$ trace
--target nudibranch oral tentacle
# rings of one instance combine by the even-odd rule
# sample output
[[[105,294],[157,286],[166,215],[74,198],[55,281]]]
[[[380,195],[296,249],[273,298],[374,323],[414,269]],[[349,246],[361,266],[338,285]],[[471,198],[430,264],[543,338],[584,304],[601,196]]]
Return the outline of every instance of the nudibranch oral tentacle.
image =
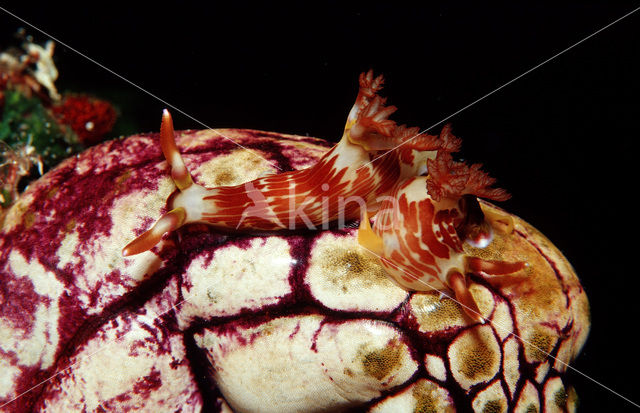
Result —
[[[450,151],[439,150],[435,158],[427,160],[429,175],[412,177],[399,182],[381,205],[372,229],[367,214],[363,214],[358,235],[359,243],[371,253],[379,258],[381,264],[398,285],[406,289],[420,291],[450,289],[467,314],[475,321],[484,322],[479,309],[468,287],[468,274],[481,274],[489,282],[505,283],[510,281],[515,282],[522,276],[527,263],[519,262],[489,261],[467,255],[463,247],[464,242],[475,248],[484,248],[492,243],[494,231],[508,232],[513,230],[513,223],[510,217],[494,212],[485,215],[478,201],[478,196],[496,200],[505,200],[510,196],[502,189],[490,188],[495,180],[480,170],[479,164],[469,165],[453,161]]]
[[[135,255],[153,248],[161,239],[164,234],[172,231],[182,226],[185,221],[186,213],[183,207],[178,207],[164,215],[148,230],[127,245],[123,251],[123,255],[126,256]]]
[[[383,76],[373,77],[373,71],[361,75],[359,92],[354,105],[349,114],[341,140],[313,166],[307,169],[266,176],[240,185],[209,188],[194,183],[176,146],[172,122],[168,111],[164,111],[161,129],[161,144],[164,155],[170,165],[172,178],[180,191],[170,205],[172,211],[164,216],[149,230],[123,248],[123,255],[127,256],[144,252],[158,243],[164,234],[188,223],[205,223],[224,230],[235,231],[270,231],[305,228],[313,229],[337,219],[358,220],[361,208],[374,212],[378,209],[381,197],[389,192],[398,181],[425,173],[428,160],[437,159],[436,153],[442,148],[458,148],[460,142],[445,129],[440,136],[418,135],[419,129],[398,125],[388,118],[397,108],[385,105],[385,99],[377,94],[383,83]],[[404,143],[403,148],[375,160],[378,151],[391,149]]]

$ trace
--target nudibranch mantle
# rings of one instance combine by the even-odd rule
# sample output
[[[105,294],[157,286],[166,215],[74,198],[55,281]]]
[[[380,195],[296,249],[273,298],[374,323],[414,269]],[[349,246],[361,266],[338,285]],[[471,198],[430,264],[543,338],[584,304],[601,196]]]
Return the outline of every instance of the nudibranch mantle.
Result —
[[[180,192],[173,198],[171,211],[164,215],[147,231],[123,248],[125,257],[154,248],[164,235],[188,223],[205,223],[227,231],[261,232],[305,228],[315,229],[337,220],[343,223],[360,219],[358,242],[371,254],[377,257],[389,275],[404,289],[421,291],[451,289],[467,314],[476,321],[484,322],[467,285],[469,274],[480,274],[490,281],[492,275],[518,277],[526,266],[525,262],[490,261],[466,256],[463,243],[479,249],[491,244],[494,230],[509,232],[514,228],[509,215],[483,211],[477,197],[500,201],[510,197],[503,189],[490,188],[495,181],[480,169],[481,165],[453,161],[451,153],[459,151],[461,141],[452,135],[447,124],[438,137],[421,133],[419,129],[398,125],[388,118],[396,109],[377,94],[383,83],[382,76],[375,77],[370,70],[360,76],[360,89],[354,105],[349,114],[341,140],[310,168],[265,176],[240,185],[205,188],[194,182],[176,146],[172,120],[168,111],[164,110],[160,136],[162,150],[171,170],[171,176]],[[376,215],[372,229],[369,215]]]

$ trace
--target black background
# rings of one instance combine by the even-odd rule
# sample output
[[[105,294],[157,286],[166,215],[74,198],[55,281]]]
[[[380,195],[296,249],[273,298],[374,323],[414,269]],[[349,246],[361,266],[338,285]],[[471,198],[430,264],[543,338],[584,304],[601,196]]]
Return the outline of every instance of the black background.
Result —
[[[2,5],[12,12],[208,126],[251,128],[338,139],[357,90],[357,74],[371,68],[387,78],[385,94],[399,109],[393,119],[414,126],[429,127],[640,6],[636,0],[609,4],[518,4],[458,2],[420,6],[374,2],[347,6],[334,2],[313,5],[236,3],[147,5],[112,2],[78,5],[45,4]],[[461,157],[483,164],[514,197],[501,206],[529,221],[549,237],[571,261],[585,286],[592,308],[592,333],[574,368],[639,404],[637,375],[640,369],[636,336],[640,318],[638,270],[639,240],[637,178],[640,100],[640,10],[451,118],[455,134],[464,139]],[[168,106],[58,43],[55,58],[60,74],[57,84],[60,91],[88,92],[113,101],[121,112],[118,133],[158,131],[161,109]],[[636,409],[629,403],[576,372],[569,373],[581,399],[581,411],[596,411],[605,406],[616,412]],[[48,37],[0,10],[0,48],[5,49],[20,26],[41,43]],[[174,110],[174,121],[177,129],[205,127]]]

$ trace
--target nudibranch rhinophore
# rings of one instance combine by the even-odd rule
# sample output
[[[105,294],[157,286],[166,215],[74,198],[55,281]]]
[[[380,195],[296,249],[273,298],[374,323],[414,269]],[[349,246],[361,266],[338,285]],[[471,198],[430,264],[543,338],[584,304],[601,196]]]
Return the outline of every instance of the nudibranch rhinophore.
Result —
[[[172,178],[180,192],[173,199],[170,212],[164,215],[147,231],[123,248],[125,257],[153,248],[165,234],[189,223],[205,223],[227,231],[274,231],[316,227],[339,219],[343,222],[360,219],[358,242],[378,259],[389,275],[403,288],[421,291],[450,288],[468,315],[477,321],[483,321],[476,303],[467,286],[469,273],[483,274],[490,283],[492,275],[518,277],[527,263],[486,260],[465,255],[464,243],[476,248],[484,248],[491,244],[494,231],[512,232],[513,224],[509,216],[483,210],[477,197],[500,201],[510,197],[503,189],[490,188],[495,181],[480,169],[480,164],[469,165],[454,161],[451,154],[459,150],[461,141],[451,134],[449,126],[445,126],[439,136],[419,133],[419,129],[398,125],[388,118],[397,108],[385,105],[385,99],[377,95],[383,84],[382,76],[375,77],[370,72],[361,74],[359,94],[349,114],[341,140],[310,168],[262,177],[240,185],[205,188],[194,182],[176,146],[172,120],[168,110],[163,113],[160,136],[162,151],[170,166]],[[376,215],[373,229],[369,221],[369,215]]]

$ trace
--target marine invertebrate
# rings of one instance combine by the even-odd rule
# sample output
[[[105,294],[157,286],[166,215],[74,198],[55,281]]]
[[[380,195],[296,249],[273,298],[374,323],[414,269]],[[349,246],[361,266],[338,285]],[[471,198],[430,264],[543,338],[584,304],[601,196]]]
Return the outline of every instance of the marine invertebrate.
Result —
[[[0,213],[18,199],[20,191],[29,181],[45,172],[68,156],[79,152],[85,147],[103,140],[113,127],[116,116],[115,109],[108,102],[83,95],[60,95],[54,85],[58,73],[53,60],[54,42],[48,41],[43,47],[34,43],[27,37],[22,45],[23,50],[9,49],[0,54]]]
[[[428,157],[434,157],[438,150],[455,151],[461,142],[445,128],[439,137],[418,133],[419,129],[398,125],[387,117],[397,109],[392,106],[385,106],[385,100],[377,94],[383,83],[383,76],[373,77],[373,71],[360,75],[360,89],[354,105],[349,114],[341,140],[314,165],[307,169],[266,176],[239,185],[218,187],[207,189],[194,183],[175,144],[172,120],[168,111],[164,110],[161,128],[161,146],[165,157],[171,166],[171,174],[180,192],[172,202],[172,210],[166,214],[149,230],[127,245],[122,251],[125,256],[137,254],[152,248],[165,233],[172,231],[187,223],[202,222],[223,229],[237,231],[263,231],[314,227],[337,219],[354,220],[359,217],[361,208],[371,211],[376,211],[382,198],[399,180],[424,173]],[[401,144],[401,148],[382,158],[374,158],[379,151],[392,149]]]
[[[3,91],[7,88],[17,88],[28,97],[35,93],[43,98],[58,101],[61,97],[54,84],[58,76],[58,71],[54,63],[53,58],[55,43],[49,39],[43,47],[27,39],[22,46],[24,50],[11,49],[0,53],[0,101],[3,96]]]
[[[451,153],[459,150],[460,140],[452,135],[448,125],[444,127],[439,137],[419,133],[419,129],[399,126],[387,117],[397,109],[393,106],[385,107],[385,100],[377,94],[383,83],[382,76],[375,77],[371,71],[360,75],[360,89],[355,103],[348,116],[342,139],[314,165],[306,169],[267,176],[240,185],[210,188],[195,184],[176,146],[172,121],[169,111],[164,110],[161,128],[161,145],[164,155],[171,167],[171,175],[180,192],[172,202],[172,210],[166,214],[150,229],[123,248],[125,257],[149,250],[167,233],[187,223],[202,222],[227,230],[254,231],[294,229],[303,225],[314,227],[337,219],[354,220],[362,213],[359,242],[380,260],[391,276],[403,287],[420,291],[450,287],[473,320],[482,321],[479,310],[467,287],[467,272],[482,272],[502,275],[516,273],[526,266],[525,262],[509,263],[468,258],[463,251],[463,242],[478,247],[486,247],[492,240],[492,221],[507,221],[507,227],[513,227],[508,217],[491,216],[487,221],[475,197],[481,197],[501,201],[509,197],[505,190],[490,187],[495,181],[481,170],[479,164],[469,165],[453,161]],[[369,227],[368,213],[375,213],[381,208],[374,231]]]
[[[569,263],[548,239],[518,217],[512,216],[514,231],[494,231],[493,241],[484,248],[463,246],[470,257],[528,263],[527,276],[517,283],[487,283],[477,274],[470,277],[467,285],[487,323],[478,325],[467,317],[457,302],[434,291],[417,292],[399,288],[356,242],[356,228],[226,236],[200,225],[185,227],[149,253],[122,258],[122,241],[132,239],[167,211],[167,197],[176,190],[153,133],[104,142],[68,159],[31,184],[7,211],[0,235],[0,409],[7,412],[82,411],[283,412],[320,410],[331,411],[407,412],[423,410],[490,411],[572,411],[577,396],[564,372],[581,349],[589,330],[587,296]],[[224,129],[176,131],[176,142],[197,180],[205,186],[235,185],[275,171],[273,166],[249,151],[255,151],[284,170],[307,168],[320,160],[332,145],[319,139],[253,130]],[[508,213],[480,200],[484,215]],[[239,147],[219,135],[229,136],[245,148]]]
[[[115,123],[117,115],[115,110],[109,102],[84,95],[66,95],[60,103],[52,107],[52,111],[62,124],[66,125],[71,128],[78,137],[80,143],[86,146],[96,144],[102,141],[105,137],[112,129]]]

